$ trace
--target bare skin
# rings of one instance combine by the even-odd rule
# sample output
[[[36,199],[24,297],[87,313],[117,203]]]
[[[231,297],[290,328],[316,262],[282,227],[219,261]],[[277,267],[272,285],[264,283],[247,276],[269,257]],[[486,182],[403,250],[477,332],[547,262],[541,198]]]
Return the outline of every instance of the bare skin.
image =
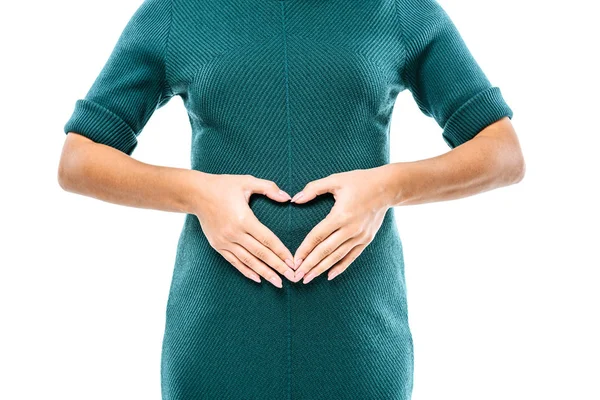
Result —
[[[521,182],[525,173],[525,164],[519,142],[510,119],[506,117],[481,130],[474,138],[439,156],[414,162],[404,162],[392,163],[369,169],[361,169],[338,173],[310,182],[291,199],[295,203],[305,203],[326,192],[334,194],[335,203],[328,215],[310,231],[295,252],[295,283],[304,277],[303,283],[307,283],[315,277],[328,270],[328,280],[332,279],[346,269],[371,241],[383,222],[384,215],[390,207],[456,199]]]
[[[276,271],[295,283],[303,278],[305,284],[327,270],[329,280],[345,270],[372,240],[382,224],[384,215],[390,207],[456,199],[522,181],[525,171],[525,165],[519,142],[510,120],[505,118],[487,127],[472,139],[442,155],[420,161],[392,163],[374,168],[340,172],[308,183],[291,201],[297,203],[305,203],[326,192],[332,193],[336,201],[327,217],[310,231],[293,256],[274,233],[256,219],[248,204],[252,192],[262,194],[276,201],[289,201],[291,196],[281,191],[274,182],[247,175],[208,174],[200,171],[158,166],[141,162],[111,147],[96,143],[81,135],[71,132],[67,136],[61,157],[58,174],[59,183],[64,190],[127,206],[196,214],[211,245],[240,272],[250,279],[260,282],[260,275],[281,289],[283,283]]]
[[[58,170],[58,180],[61,187],[65,190],[113,203],[140,208],[150,208],[164,211],[189,213],[197,216],[210,244],[226,259],[245,276],[258,282],[262,276],[280,289],[282,285],[281,278],[276,271],[292,280],[294,275],[291,253],[271,230],[258,221],[248,204],[251,194],[258,193],[280,202],[290,201],[290,197],[273,182],[248,175],[226,175],[210,174],[194,170],[157,166],[141,162],[112,147],[97,143],[82,135],[71,132],[66,135]]]

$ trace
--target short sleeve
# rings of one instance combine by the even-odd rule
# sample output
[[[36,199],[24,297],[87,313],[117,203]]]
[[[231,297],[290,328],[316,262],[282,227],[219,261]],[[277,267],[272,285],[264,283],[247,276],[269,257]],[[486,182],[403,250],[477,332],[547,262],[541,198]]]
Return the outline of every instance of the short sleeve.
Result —
[[[406,54],[402,77],[406,87],[410,90],[420,110],[426,115],[434,118],[439,126],[443,128],[442,136],[447,144],[453,148],[471,139],[484,128],[506,116],[512,119],[513,113],[498,87],[492,85],[473,56],[459,32],[447,13],[436,0],[398,0],[400,22]]]
[[[144,0],[127,23],[109,57],[84,98],[76,100],[72,114],[64,126],[64,133],[74,132],[85,136],[96,142],[111,146],[130,155],[137,145],[137,138],[155,110],[167,103],[172,95],[166,76],[166,55],[170,25],[170,0]]]

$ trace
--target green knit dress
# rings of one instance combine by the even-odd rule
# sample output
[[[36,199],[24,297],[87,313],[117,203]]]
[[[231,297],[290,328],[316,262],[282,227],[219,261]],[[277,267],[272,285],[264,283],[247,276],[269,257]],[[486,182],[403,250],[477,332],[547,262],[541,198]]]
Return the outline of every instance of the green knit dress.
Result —
[[[466,142],[486,126],[512,113],[497,87],[491,85],[446,12],[435,0],[144,0],[125,27],[113,51],[85,97],[76,101],[73,113],[63,131],[76,132],[130,155],[137,145],[139,135],[154,111],[180,95],[188,112],[192,138],[190,168],[216,174],[247,174],[273,181],[292,195],[308,182],[341,171],[370,168],[389,163],[389,133],[392,111],[398,94],[407,88],[424,114],[436,120],[450,149]],[[413,344],[408,322],[403,252],[393,208],[388,209],[378,234],[346,271],[329,282],[323,273],[307,284],[283,279],[283,289],[246,278],[210,246],[195,215],[186,214],[180,235],[166,312],[161,369],[163,400],[228,399],[410,399],[413,386]],[[294,253],[307,233],[328,214],[335,201],[328,193],[305,204],[282,203],[254,194],[249,204],[254,213]]]

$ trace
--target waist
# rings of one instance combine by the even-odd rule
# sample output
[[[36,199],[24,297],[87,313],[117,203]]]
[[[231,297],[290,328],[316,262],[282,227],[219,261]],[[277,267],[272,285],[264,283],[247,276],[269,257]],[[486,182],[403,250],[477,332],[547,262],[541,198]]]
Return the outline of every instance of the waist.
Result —
[[[313,228],[328,215],[335,202],[333,195],[326,193],[304,204],[297,204],[289,202],[277,202],[263,195],[254,194],[250,199],[249,206],[257,219],[277,236],[290,251],[294,252]],[[390,241],[401,246],[400,240],[395,220],[394,209],[390,208],[386,213],[381,226],[373,242],[381,240]],[[187,214],[183,227],[183,232],[187,234],[194,232],[203,235],[200,223],[196,215]]]

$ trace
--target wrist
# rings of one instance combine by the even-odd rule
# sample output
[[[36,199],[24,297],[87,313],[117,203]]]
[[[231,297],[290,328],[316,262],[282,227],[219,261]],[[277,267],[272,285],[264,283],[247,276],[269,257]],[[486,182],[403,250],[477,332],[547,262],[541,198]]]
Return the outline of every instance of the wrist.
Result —
[[[201,205],[203,202],[203,192],[208,185],[207,180],[210,174],[197,170],[190,169],[186,182],[186,186],[184,189],[185,196],[184,201],[184,212],[190,214],[197,214]]]
[[[401,205],[403,203],[406,191],[406,179],[407,177],[406,170],[401,163],[392,163],[390,164],[386,164],[380,167],[382,170],[383,185],[385,189],[382,194],[382,197],[385,203],[389,207],[393,207]]]

